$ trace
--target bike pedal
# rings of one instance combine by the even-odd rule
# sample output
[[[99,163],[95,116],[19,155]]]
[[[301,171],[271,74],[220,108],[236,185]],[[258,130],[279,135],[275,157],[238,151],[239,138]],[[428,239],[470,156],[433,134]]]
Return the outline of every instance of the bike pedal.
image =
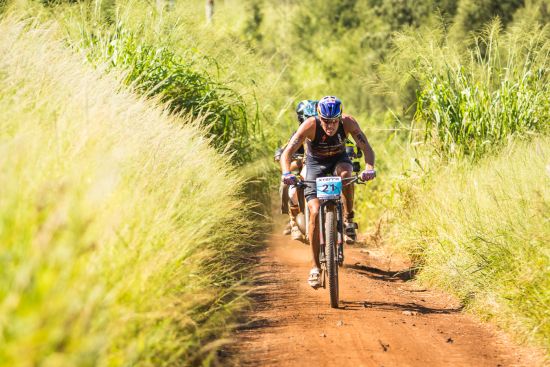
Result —
[[[338,262],[340,266],[343,265],[344,259],[343,249],[343,245],[339,244],[341,245],[338,245],[338,255],[337,253]]]
[[[345,243],[348,244],[354,244],[356,242],[356,238],[354,237],[353,237],[346,235],[345,238]]]

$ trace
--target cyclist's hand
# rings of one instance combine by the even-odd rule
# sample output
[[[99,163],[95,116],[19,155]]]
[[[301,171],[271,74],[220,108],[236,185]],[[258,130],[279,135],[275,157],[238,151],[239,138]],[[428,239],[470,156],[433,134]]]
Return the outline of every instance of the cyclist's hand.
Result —
[[[295,184],[297,181],[297,179],[295,175],[290,172],[289,172],[282,174],[282,181],[284,184],[291,185]]]
[[[364,170],[361,174],[360,178],[364,181],[368,181],[374,179],[376,176],[376,172],[373,168],[373,170]]]

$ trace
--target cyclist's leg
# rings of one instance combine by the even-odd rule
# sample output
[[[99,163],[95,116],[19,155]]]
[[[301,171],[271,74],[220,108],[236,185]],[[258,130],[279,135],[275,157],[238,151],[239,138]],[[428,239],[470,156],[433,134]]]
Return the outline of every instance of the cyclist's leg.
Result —
[[[290,169],[293,172],[298,172],[302,169],[303,165],[302,161],[296,160],[295,160],[291,162]]]
[[[316,195],[316,188],[314,183],[308,183],[304,191],[305,198],[307,202],[309,213],[309,227],[308,231],[312,257],[311,261],[313,268],[320,268],[319,253],[320,248],[319,241],[318,215],[320,205]],[[331,168],[322,162],[317,161],[308,157],[306,173],[306,181],[315,181],[316,178],[324,174],[327,170]]]
[[[297,189],[295,185],[290,185],[289,188],[288,193],[289,199],[289,203],[292,207],[292,205],[297,205],[298,202],[297,197]]]
[[[289,203],[289,197],[288,193],[289,189],[288,185],[281,183],[279,188],[280,202],[281,214],[289,214],[290,216]],[[283,234],[288,236],[291,232],[291,226],[290,221],[288,221],[285,226],[283,230]]]
[[[346,185],[344,182],[342,193],[343,199],[344,219],[344,235],[346,243],[353,243],[356,239],[356,232],[357,224],[353,221],[354,217],[353,205],[354,203],[354,185],[352,184]],[[353,167],[347,156],[336,164],[335,170],[335,174],[343,178],[351,177],[353,171]]]
[[[279,189],[280,201],[281,207],[280,205],[281,210],[281,214],[288,214],[288,204],[289,196],[288,192],[289,186],[281,182],[280,185]]]
[[[305,205],[307,205],[306,200],[305,202],[304,188],[299,189],[301,190],[297,190],[297,201],[299,205],[300,209],[300,211],[304,212],[304,216],[305,215],[306,209],[305,210]],[[301,171],[300,175],[305,178],[307,175],[307,167],[308,166],[304,165]]]
[[[296,216],[299,212],[299,209],[297,200],[296,189],[293,185],[289,186],[281,182],[279,190],[281,202],[281,214],[289,214],[289,221],[286,225],[283,231],[283,234],[286,235],[294,233],[293,238],[295,239],[299,239],[299,230],[296,225]],[[302,165],[301,161],[292,161],[290,168],[293,172],[302,170]],[[293,232],[293,227],[295,228]]]
[[[291,185],[289,188],[289,198],[290,196],[289,205],[290,229],[291,238],[294,240],[302,240],[303,236],[298,226],[298,222],[297,217],[300,212],[300,208],[298,200],[297,189],[295,185]]]
[[[318,198],[315,197],[310,199],[307,203],[310,216],[309,225],[309,239],[312,259],[311,262],[311,269],[307,280],[309,285],[313,288],[316,289],[322,285],[321,280],[321,266],[319,257],[320,253],[319,227],[318,221],[320,204]]]
[[[319,254],[320,248],[319,232],[318,223],[319,208],[320,206],[318,198],[313,198],[307,202],[309,213],[309,240],[311,249],[311,253],[312,257],[311,262],[312,267],[320,268]]]
[[[344,181],[342,190],[342,194],[344,198],[343,202],[344,212],[344,218],[348,219],[349,218],[353,219],[354,184],[348,184]],[[343,178],[347,178],[351,177],[353,171],[353,167],[351,163],[348,158],[340,161],[336,164],[334,171],[335,174]]]

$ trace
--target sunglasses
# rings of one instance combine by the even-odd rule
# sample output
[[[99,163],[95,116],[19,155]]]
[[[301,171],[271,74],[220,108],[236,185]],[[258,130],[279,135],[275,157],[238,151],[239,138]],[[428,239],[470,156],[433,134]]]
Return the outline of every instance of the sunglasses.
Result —
[[[333,124],[337,124],[340,120],[340,118],[339,117],[331,119],[327,119],[320,117],[320,120],[326,124],[328,125]]]

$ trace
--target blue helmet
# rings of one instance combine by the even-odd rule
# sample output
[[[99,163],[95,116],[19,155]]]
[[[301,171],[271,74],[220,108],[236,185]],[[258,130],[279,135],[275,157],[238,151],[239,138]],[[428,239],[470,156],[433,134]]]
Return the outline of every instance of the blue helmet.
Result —
[[[318,101],[314,100],[304,100],[300,102],[299,102],[296,108],[296,112],[298,120],[300,124],[302,123],[308,118],[312,116],[316,116],[317,114],[316,108]]]
[[[342,114],[343,107],[341,101],[337,97],[331,96],[325,96],[318,102],[317,109],[319,115],[323,118],[328,119],[332,119],[339,118]]]

